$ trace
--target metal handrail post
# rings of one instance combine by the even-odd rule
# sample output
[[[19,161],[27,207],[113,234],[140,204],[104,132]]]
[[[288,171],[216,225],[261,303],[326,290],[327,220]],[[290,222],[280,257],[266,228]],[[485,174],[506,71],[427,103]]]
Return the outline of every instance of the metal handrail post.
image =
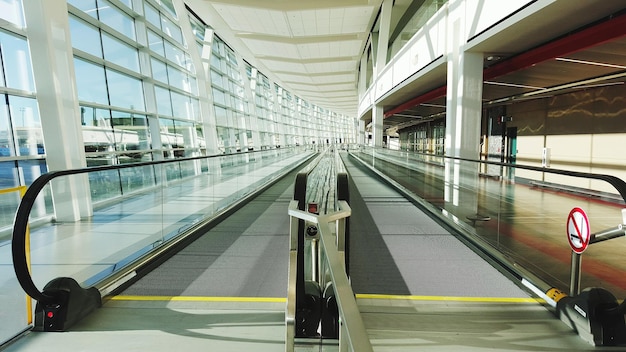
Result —
[[[574,296],[580,294],[581,274],[581,267],[582,255],[572,251],[571,258],[570,288],[569,295]]]
[[[620,237],[626,236],[626,209],[622,209],[622,222],[625,224],[619,224],[615,227],[603,230],[594,234],[591,234],[589,240],[589,245],[600,242]],[[582,253],[577,253],[572,250],[570,281],[570,288],[569,292],[570,296],[574,296],[580,294],[581,277],[582,269],[581,263],[582,261]]]
[[[341,330],[339,343],[341,351],[373,352],[373,350],[357,305],[356,300],[345,271],[345,263],[340,252],[337,248],[337,240],[333,235],[329,226],[330,222],[336,222],[351,215],[351,209],[346,201],[340,201],[340,210],[331,214],[318,215],[299,210],[297,202],[291,201],[288,212],[292,223],[297,222],[295,218],[317,224],[321,246],[325,254],[325,259],[335,290],[335,295],[337,302]],[[296,254],[291,251],[290,256],[289,281],[290,289],[288,293],[286,321],[287,327],[286,338],[291,340],[286,341],[286,352],[292,352],[294,348],[295,331],[291,335],[291,321],[295,319],[295,303],[291,304],[295,299],[296,295],[295,288],[295,274],[291,273],[296,271],[295,266],[297,262],[295,258]],[[295,236],[291,232],[289,236]]]

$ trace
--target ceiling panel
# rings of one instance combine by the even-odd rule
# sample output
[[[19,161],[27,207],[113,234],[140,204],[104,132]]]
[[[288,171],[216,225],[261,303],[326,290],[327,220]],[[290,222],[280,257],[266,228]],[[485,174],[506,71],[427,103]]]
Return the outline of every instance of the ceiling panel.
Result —
[[[262,59],[260,60],[273,74],[285,73],[306,72],[304,64],[296,62],[290,62],[280,61],[269,59]]]
[[[297,45],[298,51],[302,60],[326,58],[356,57],[355,52],[358,52],[362,42],[358,40],[345,40],[343,41],[321,42],[302,44]]]
[[[310,76],[313,82],[320,85],[323,85],[331,83],[347,82],[351,82],[351,86],[355,83],[351,81],[354,79],[354,73],[349,74],[339,74],[317,75],[312,75]]]
[[[241,40],[247,45],[249,49],[254,51],[258,58],[267,57],[279,57],[279,58],[299,60],[300,58],[300,54],[296,45],[282,42],[254,39],[245,38]]]
[[[316,84],[312,76],[296,74],[283,73],[282,72],[281,77],[285,82],[297,82],[301,84],[307,84],[312,85]]]
[[[220,3],[212,5],[227,24],[230,26],[232,30],[236,31],[287,37],[292,35],[287,19],[284,12],[276,10],[266,9],[256,7],[238,6]]]
[[[312,74],[327,73],[340,72],[344,73],[349,72],[355,72],[351,81],[355,82],[356,76],[356,72],[353,66],[356,64],[356,60],[351,60],[347,61],[342,61],[327,62],[313,63],[307,63],[305,66],[305,72]]]

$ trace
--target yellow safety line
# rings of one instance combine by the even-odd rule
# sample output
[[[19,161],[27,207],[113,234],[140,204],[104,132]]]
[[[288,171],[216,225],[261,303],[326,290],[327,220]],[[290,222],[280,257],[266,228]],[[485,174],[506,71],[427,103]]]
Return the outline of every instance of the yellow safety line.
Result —
[[[545,301],[543,299],[527,298],[503,297],[470,297],[448,296],[424,296],[402,295],[365,294],[356,294],[356,299],[370,299],[393,300],[429,301],[447,301],[470,302],[502,303],[541,303]]]
[[[27,187],[25,186],[20,186],[16,187],[8,188],[4,189],[0,189],[0,194],[3,194],[15,192],[20,192],[20,195],[23,196]]]
[[[112,296],[110,300],[123,301],[175,301],[198,302],[258,302],[281,303],[285,303],[287,298],[271,297],[217,297],[195,296],[148,296],[128,295]]]
[[[357,299],[403,300],[420,301],[447,301],[470,302],[503,303],[541,303],[545,301],[537,298],[496,297],[472,297],[450,296],[426,296],[404,295],[363,294],[356,294]],[[286,303],[286,298],[272,297],[218,297],[196,296],[150,296],[128,295],[112,296],[110,300],[121,301],[151,301],[206,302],[259,302],[282,303]]]

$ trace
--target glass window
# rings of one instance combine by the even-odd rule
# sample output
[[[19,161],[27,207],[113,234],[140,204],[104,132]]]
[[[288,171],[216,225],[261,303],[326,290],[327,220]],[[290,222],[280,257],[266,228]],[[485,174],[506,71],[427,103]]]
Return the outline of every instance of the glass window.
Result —
[[[178,48],[169,42],[168,41],[164,41],[165,51],[165,57],[169,60],[175,63],[184,68],[185,68],[185,57],[183,51],[182,51]]]
[[[190,98],[186,96],[173,91],[170,92],[171,96],[173,112],[173,116],[180,118],[188,119],[192,119],[193,117],[191,113]]]
[[[111,124],[110,109],[100,109],[88,107],[81,107],[81,115],[82,131],[85,153],[108,151],[113,150],[114,140]]]
[[[113,106],[126,108],[143,111],[145,110],[142,81],[138,79],[107,68],[106,70],[110,100],[110,105]]]
[[[226,153],[226,147],[230,147],[230,130],[227,128],[221,127],[217,127],[217,139],[218,147],[222,153]]]
[[[217,72],[213,70],[210,71],[211,79],[211,85],[223,88],[225,88],[224,86],[223,79],[222,75]]]
[[[80,107],[81,113],[81,125],[84,126],[110,127],[110,110],[106,109],[101,109],[90,107],[82,106]],[[87,142],[87,140],[84,141]]]
[[[25,25],[22,8],[22,0],[2,0],[0,3],[0,18],[9,22],[21,28],[25,27]]]
[[[0,162],[0,188],[4,189],[5,188],[10,188],[19,186],[19,179],[16,166],[14,161],[8,161],[4,162]]]
[[[236,85],[232,91],[236,97],[243,98],[245,93],[244,89],[242,86],[238,85]]]
[[[215,55],[211,55],[210,60],[210,67],[214,69],[218,70],[221,72],[223,72],[222,63],[222,61],[220,57]]]
[[[213,94],[213,99],[214,103],[217,103],[225,106],[226,105],[225,98],[225,93],[217,89],[213,88],[212,90]]]
[[[195,68],[191,59],[191,56],[185,52],[184,55],[184,66],[187,70],[193,74],[195,74]]]
[[[132,39],[136,39],[134,19],[105,0],[98,0],[98,12],[100,21],[128,37]]]
[[[145,115],[137,115],[130,113],[112,111],[112,123],[115,139],[115,147],[116,151],[136,151],[148,149],[148,132],[147,119]],[[130,153],[125,155],[132,158],[137,157],[141,158],[141,154],[134,153]]]
[[[138,150],[149,150],[151,147],[151,141],[148,126],[148,120],[147,116],[143,115],[131,114],[113,111],[112,113],[113,119],[113,124],[116,128],[134,132],[136,134]],[[132,150],[127,148],[131,146],[126,146],[127,150]]]
[[[192,29],[192,31],[196,38],[201,41],[204,41],[205,31],[206,33],[206,28],[204,24],[203,24],[197,19],[190,14],[189,16],[190,22]]]
[[[187,91],[191,93],[195,96],[198,96],[198,87],[196,78],[192,76],[188,76],[189,82],[188,81],[189,86],[188,89],[184,89]]]
[[[93,17],[97,19],[97,11],[96,0],[68,0],[68,4],[69,4],[79,9]]]
[[[228,125],[227,118],[227,110],[221,107],[215,105],[214,110],[215,110],[216,124],[222,126],[226,126]]]
[[[155,79],[159,81],[167,84],[168,83],[168,79],[167,68],[166,64],[161,61],[151,57],[152,77]]]
[[[48,172],[46,162],[45,160],[20,160],[16,162],[18,163],[18,167],[22,172],[24,180],[24,185],[30,185],[36,179],[44,173]]]
[[[174,122],[175,124],[176,132],[184,137],[182,146],[187,147],[193,147],[195,146],[193,142],[187,139],[195,134],[193,131],[194,126],[192,122],[175,120]]]
[[[236,67],[237,66],[237,62],[235,54],[231,50],[227,50],[227,54],[226,56],[228,60],[231,65]]]
[[[173,116],[172,111],[172,105],[169,90],[155,85],[155,93],[157,105],[157,111],[159,115],[164,116]]]
[[[14,128],[14,133],[18,146],[18,155],[24,156],[29,155],[39,155],[44,154],[44,149],[43,136],[37,102],[35,99],[13,96],[9,96],[9,110]]]
[[[101,58],[103,57],[102,53],[102,49],[100,41],[100,34],[98,29],[75,17],[70,16],[69,22],[73,47],[77,49]]]
[[[80,59],[76,58],[74,59],[75,69],[75,74],[79,100],[85,102],[91,102],[105,105],[109,105],[106,81],[104,73],[104,69],[102,66],[96,65]]]
[[[177,69],[172,66],[167,67],[168,72],[168,76],[170,80],[170,85],[177,88],[185,91],[190,92],[190,86],[187,74]]]
[[[129,69],[138,72],[140,71],[139,67],[138,50],[126,44],[106,33],[103,33],[102,39],[104,52],[104,57],[106,60]]]
[[[132,1],[133,0],[118,0],[129,8],[131,9],[133,8]]]
[[[201,148],[206,148],[206,142],[204,138],[204,134],[203,131],[202,126],[198,124],[195,125],[196,134],[197,146]]]
[[[145,17],[148,22],[152,24],[158,28],[161,28],[161,24],[160,15],[157,9],[156,9],[151,5],[147,3],[145,5]]]
[[[162,56],[163,57],[165,57],[164,42],[163,38],[160,36],[149,30],[148,31],[148,43],[150,50]]]
[[[168,19],[163,16],[161,16],[161,27],[163,31],[164,32],[178,42],[184,45],[184,42],[182,32],[179,26],[174,23],[173,23]]]
[[[6,83],[4,79],[5,75],[4,70],[4,68],[1,61],[0,62],[0,87],[6,87]],[[1,38],[0,40],[0,50],[1,48]],[[1,55],[0,58],[1,60]],[[0,33],[1,35],[1,31]]]
[[[30,54],[26,40],[22,38],[0,31],[0,50],[2,62],[4,67],[5,83],[7,87],[33,92],[35,88],[32,73]]]
[[[200,121],[201,119],[201,113],[200,109],[199,100],[194,98],[191,98],[191,118],[197,121]]]
[[[7,95],[0,94],[0,100],[1,98],[0,107],[0,156],[6,157],[7,156],[15,156],[15,153],[13,139],[13,130],[10,123],[9,119],[7,99]]]
[[[244,111],[243,106],[243,100],[238,97],[231,97],[231,106],[233,109],[241,112]]]
[[[159,121],[161,138],[161,142],[164,149],[167,148],[174,148],[178,146],[177,136],[176,131],[174,125],[174,121],[171,119],[165,119],[161,118]]]
[[[177,14],[176,13],[175,8],[171,0],[159,0],[159,4],[160,3],[162,8],[164,9],[169,13],[175,18],[177,18]]]
[[[211,48],[213,53],[220,56],[223,56],[224,47],[223,43],[219,37],[215,37],[214,40],[213,44]]]

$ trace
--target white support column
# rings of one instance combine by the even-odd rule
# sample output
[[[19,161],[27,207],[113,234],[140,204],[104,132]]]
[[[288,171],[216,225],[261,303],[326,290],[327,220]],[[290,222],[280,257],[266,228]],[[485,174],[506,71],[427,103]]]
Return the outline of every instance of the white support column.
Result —
[[[23,1],[29,47],[31,53],[33,72],[37,90],[37,98],[45,144],[47,166],[50,171],[81,168],[86,166],[82,129],[80,125],[80,110],[78,102],[67,5],[66,0],[49,0],[45,1]],[[53,182],[52,192],[56,221],[76,221],[83,217],[92,216],[91,200],[87,175],[59,178]]]
[[[468,52],[463,49],[466,41],[466,11],[467,1],[457,0],[458,6],[450,6],[455,9],[450,14],[448,37],[447,101],[445,156],[457,157],[477,160],[480,156],[480,134],[482,107],[483,53]],[[463,209],[474,209],[475,213],[467,216],[478,214],[478,203],[475,191],[478,184],[479,165],[475,163],[456,161],[446,161],[446,175],[445,200],[452,206],[463,205]]]
[[[360,63],[360,67],[358,85],[358,95],[360,99],[360,100],[364,97],[367,90],[367,57],[368,55],[366,50],[361,57]]]
[[[384,134],[383,125],[383,106],[375,105],[372,110],[372,141],[374,147],[383,147],[383,132]]]
[[[374,75],[376,78],[385,66],[387,58],[391,23],[391,15],[394,0],[384,0],[382,4],[379,25],[379,30],[377,38],[374,71]]]
[[[467,38],[467,28],[472,19],[465,17],[475,11],[469,11],[465,8],[471,4],[464,0],[453,0],[456,6],[450,6],[448,36],[447,90],[445,155],[473,159],[478,159],[480,154],[480,133],[482,109],[483,63],[483,53],[468,52],[463,49]]]
[[[372,33],[372,46],[374,62],[373,74],[376,80],[378,75],[386,65],[387,49],[389,41],[391,17],[391,12],[393,4],[393,0],[384,0],[382,4],[379,23],[379,33]],[[372,108],[372,142],[374,147],[383,147],[383,122],[384,114],[383,107],[378,105],[374,104]]]
[[[365,125],[365,121],[360,119],[358,122],[358,129],[357,134],[358,132],[357,139],[357,143],[361,145],[366,145],[367,141],[366,140],[366,135],[365,130],[366,126]]]
[[[479,159],[480,151],[480,135],[482,108],[482,87],[483,57],[482,53],[475,53],[463,52],[448,62],[447,110],[446,123],[446,155],[472,159]]]
[[[211,86],[210,67],[210,63],[212,52],[211,45],[212,47],[214,31],[211,29],[207,28],[205,32],[203,49],[201,55],[202,67],[204,68],[203,72],[205,73],[205,82],[203,86],[199,88],[199,94],[201,98],[200,103],[200,108],[202,112],[203,118],[202,118],[207,155],[215,155],[220,153],[218,145],[218,140],[215,113],[213,107],[213,98]],[[203,95],[207,99],[202,99]],[[201,82],[197,82],[200,86]]]
[[[256,85],[258,84],[257,80],[258,76],[258,72],[256,68],[252,67],[252,77],[248,80],[246,80],[246,96],[248,100],[248,108],[249,120],[250,126],[247,128],[251,130],[252,135],[253,145],[252,146],[254,150],[261,150],[261,140],[259,118],[256,109]],[[243,72],[244,76],[242,77],[246,77],[245,66]]]
[[[180,0],[175,0],[173,3],[179,18],[179,24],[181,28],[183,36],[190,49],[188,52],[195,68],[198,88],[200,115],[197,119],[203,123],[204,140],[207,155],[211,155],[218,154],[217,137],[214,112],[212,106],[212,99],[209,67],[211,51],[210,47],[212,42],[213,30],[207,29],[204,36],[204,43],[202,53],[199,53],[196,49],[196,39],[189,21],[186,7],[184,1]]]

